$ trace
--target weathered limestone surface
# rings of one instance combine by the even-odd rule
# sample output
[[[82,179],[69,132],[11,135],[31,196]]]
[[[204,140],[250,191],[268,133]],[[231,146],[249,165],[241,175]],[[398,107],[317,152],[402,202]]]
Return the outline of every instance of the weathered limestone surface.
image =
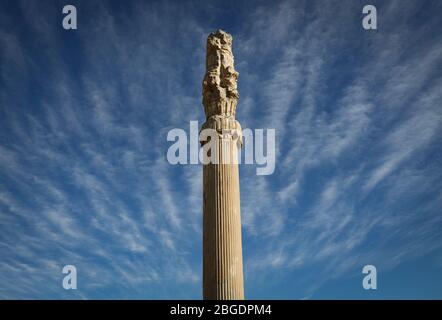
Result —
[[[210,128],[216,130],[217,135],[216,144],[216,152],[217,162],[204,165],[203,172],[203,299],[244,299],[240,204],[239,172],[236,161],[224,162],[224,158],[237,159],[237,149],[241,146],[242,140],[241,126],[235,118],[236,108],[239,96],[237,89],[238,72],[234,70],[234,60],[232,52],[232,36],[221,30],[210,34],[207,41],[206,72],[203,82],[203,102],[206,120],[201,129]]]

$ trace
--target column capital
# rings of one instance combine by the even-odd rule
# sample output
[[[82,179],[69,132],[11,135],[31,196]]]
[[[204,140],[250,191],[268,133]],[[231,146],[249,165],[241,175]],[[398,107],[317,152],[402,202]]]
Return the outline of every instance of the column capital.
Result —
[[[234,58],[232,52],[232,36],[224,31],[218,30],[209,35],[207,40],[206,61],[206,73],[202,84],[203,90],[203,97],[202,101],[207,119],[215,115],[227,117],[235,117],[237,103],[239,98],[239,94],[237,88],[237,81],[239,73],[234,68]]]
[[[201,131],[207,129],[212,129],[217,132],[217,137],[221,139],[225,139],[230,138],[228,139],[236,140],[239,148],[242,148],[243,144],[243,140],[242,129],[240,123],[232,116],[213,115],[207,119],[205,123],[201,126]],[[200,141],[201,145],[203,145],[208,141]]]

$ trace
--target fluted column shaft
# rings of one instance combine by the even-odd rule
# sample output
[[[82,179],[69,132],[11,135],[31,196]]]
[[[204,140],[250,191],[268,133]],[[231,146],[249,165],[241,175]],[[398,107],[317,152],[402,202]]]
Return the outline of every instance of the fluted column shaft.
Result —
[[[203,299],[244,299],[242,248],[241,231],[239,174],[237,160],[238,147],[242,146],[242,133],[240,124],[235,118],[238,99],[237,83],[238,73],[234,68],[234,60],[232,52],[232,36],[221,30],[210,34],[207,40],[206,63],[206,72],[203,82],[203,102],[206,120],[202,127],[202,133],[207,129],[211,132],[210,139],[201,138],[203,150],[211,149],[205,156],[206,160],[210,158],[211,162],[204,161],[203,174]]]
[[[219,138],[216,143],[218,164],[210,164],[204,165],[203,174],[203,211],[203,293],[204,299],[244,299],[242,251],[240,205],[240,194],[238,165],[231,162],[223,165],[223,158],[235,158],[237,154],[237,141],[230,136],[226,138]]]

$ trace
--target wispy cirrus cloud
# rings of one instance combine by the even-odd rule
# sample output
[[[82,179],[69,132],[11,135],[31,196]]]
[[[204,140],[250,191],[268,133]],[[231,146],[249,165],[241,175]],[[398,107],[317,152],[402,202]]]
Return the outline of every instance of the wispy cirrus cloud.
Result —
[[[441,65],[439,43],[432,41],[429,28],[423,25],[412,30],[406,29],[403,19],[395,19],[399,12],[409,23],[422,7],[416,3],[395,3],[379,10],[384,18],[382,29],[375,34],[364,34],[353,14],[359,10],[358,4],[338,3],[313,5],[314,10],[310,12],[317,19],[307,22],[294,13],[285,22],[288,29],[296,23],[303,32],[293,32],[280,51],[278,45],[271,50],[273,66],[283,66],[266,73],[266,81],[260,83],[247,103],[256,107],[248,107],[246,112],[259,114],[263,108],[268,111],[268,121],[277,129],[279,151],[275,175],[264,178],[266,188],[256,185],[243,187],[251,197],[246,197],[246,222],[250,222],[251,235],[257,235],[256,243],[262,242],[270,223],[262,215],[277,220],[278,231],[265,240],[266,244],[249,257],[248,266],[251,270],[284,269],[291,266],[293,273],[306,278],[306,266],[321,266],[321,275],[308,291],[314,292],[329,280],[359,268],[365,263],[376,263],[387,269],[440,248],[437,233],[440,219],[432,220],[432,228],[423,221],[436,216],[440,206],[437,188],[421,190],[419,183],[430,180],[436,169],[420,171],[421,180],[402,184],[400,190],[396,189],[394,174],[416,169],[416,159],[441,149],[436,138],[441,135],[439,75],[435,72]],[[270,26],[254,38],[271,37],[271,30],[284,22],[268,17],[276,17],[289,6],[293,8],[300,5],[288,2],[270,12],[255,11],[256,26],[266,23]],[[404,197],[417,188],[422,191],[417,194],[436,198],[429,208],[411,206],[399,208],[388,196]],[[416,242],[411,235],[414,223],[421,225],[423,232],[416,231]],[[380,202],[373,200],[388,189],[387,198],[382,195]],[[394,246],[400,237],[404,242],[400,249]],[[409,46],[414,41],[425,44],[417,48]],[[245,178],[247,185],[258,178],[251,176]],[[385,241],[373,241],[373,233]],[[262,99],[262,92],[268,92],[266,99]],[[245,71],[254,73],[253,67]],[[419,196],[412,199],[419,202]],[[419,218],[425,213],[426,219]]]

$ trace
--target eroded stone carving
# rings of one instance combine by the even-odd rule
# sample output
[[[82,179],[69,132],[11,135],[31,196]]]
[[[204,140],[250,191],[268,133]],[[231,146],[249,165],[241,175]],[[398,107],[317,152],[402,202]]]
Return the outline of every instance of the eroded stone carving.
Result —
[[[242,146],[242,133],[240,124],[235,118],[236,111],[239,95],[237,88],[237,81],[239,73],[234,69],[234,58],[232,52],[232,36],[224,31],[218,30],[210,34],[207,40],[206,67],[206,73],[203,82],[203,103],[206,116],[206,122],[201,129],[211,128],[216,130],[222,138],[229,133],[236,139],[238,139],[238,146]]]

